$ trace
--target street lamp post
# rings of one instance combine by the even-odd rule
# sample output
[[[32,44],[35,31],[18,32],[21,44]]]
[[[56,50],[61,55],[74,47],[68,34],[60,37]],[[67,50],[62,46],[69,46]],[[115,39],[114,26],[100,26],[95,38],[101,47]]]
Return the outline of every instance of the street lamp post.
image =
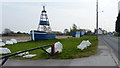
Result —
[[[98,40],[98,0],[96,2],[96,40]]]

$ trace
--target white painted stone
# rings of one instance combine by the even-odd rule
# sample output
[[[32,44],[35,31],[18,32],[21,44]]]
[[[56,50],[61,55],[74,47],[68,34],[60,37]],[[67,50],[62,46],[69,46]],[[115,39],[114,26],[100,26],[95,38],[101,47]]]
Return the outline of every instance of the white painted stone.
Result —
[[[18,40],[14,39],[9,40],[13,42],[13,43],[17,43],[17,41]]]
[[[58,42],[54,44],[55,46],[55,52],[57,52],[58,50],[59,53],[62,52],[63,47],[61,43],[59,42]]]
[[[90,46],[91,44],[89,40],[87,40],[87,46]]]
[[[29,54],[29,52],[25,52],[25,54]]]
[[[5,46],[5,43],[4,42],[0,42],[0,46]]]
[[[58,53],[62,52],[62,50],[63,48],[61,43],[59,42],[57,42],[54,44],[55,48],[55,52],[60,52]],[[45,50],[48,51],[46,52],[51,53],[51,47]]]
[[[25,53],[21,53],[15,56],[20,56],[27,55],[30,53],[28,52],[23,52]],[[19,52],[20,52],[20,51],[19,50]]]
[[[6,48],[0,48],[0,54],[6,54],[11,53],[10,49]]]
[[[51,53],[51,47],[45,50],[48,51],[46,52]]]
[[[80,45],[77,46],[77,48],[83,50],[92,44],[88,41],[90,40],[85,41],[84,39],[80,44]]]
[[[36,54],[31,54],[23,56],[23,58],[31,58],[36,56]]]
[[[26,53],[21,53],[16,56],[22,56]]]
[[[13,42],[8,40],[6,42],[7,45],[13,44]]]

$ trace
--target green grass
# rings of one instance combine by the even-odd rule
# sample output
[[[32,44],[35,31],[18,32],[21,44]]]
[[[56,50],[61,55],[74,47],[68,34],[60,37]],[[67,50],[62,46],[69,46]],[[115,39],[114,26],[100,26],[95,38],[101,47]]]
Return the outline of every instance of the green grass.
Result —
[[[5,47],[9,48],[11,51],[13,53],[24,50],[29,49],[30,49],[43,46],[52,44],[59,41],[60,42],[63,44],[63,51],[60,53],[54,56],[50,56],[45,53],[45,52],[40,49],[32,51],[29,52],[32,54],[37,54],[37,56],[33,58],[31,58],[32,60],[43,59],[68,59],[79,58],[86,57],[96,54],[98,45],[98,41],[96,40],[96,36],[84,36],[80,38],[69,38],[61,39],[47,40],[35,41],[23,42],[12,45],[6,45]],[[93,44],[86,49],[84,50],[77,49],[77,47],[82,41],[83,40],[88,40]],[[25,58],[14,56],[10,58],[14,59],[23,59]]]
[[[30,36],[29,34],[13,34],[12,35],[4,36],[4,35],[1,37],[19,37]]]
[[[114,36],[119,37],[120,37],[120,34],[114,34]]]

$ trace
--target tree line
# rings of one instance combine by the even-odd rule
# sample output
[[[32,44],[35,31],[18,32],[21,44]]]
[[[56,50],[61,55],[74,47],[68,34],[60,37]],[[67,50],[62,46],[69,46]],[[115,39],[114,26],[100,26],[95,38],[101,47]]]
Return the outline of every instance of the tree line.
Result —
[[[118,32],[119,36],[120,34],[120,12],[119,12],[116,23],[116,30],[115,28],[116,32]]]
[[[73,24],[71,28],[70,27],[70,31],[69,29],[64,29],[64,34],[67,35],[71,35],[73,33],[71,32],[78,31],[83,32],[87,35],[89,35],[93,34],[91,30],[83,29],[78,28],[76,24]]]
[[[5,28],[2,33],[2,36],[18,36],[22,35],[20,36],[25,35],[30,35],[28,33],[17,31],[19,32],[15,32],[7,28]]]

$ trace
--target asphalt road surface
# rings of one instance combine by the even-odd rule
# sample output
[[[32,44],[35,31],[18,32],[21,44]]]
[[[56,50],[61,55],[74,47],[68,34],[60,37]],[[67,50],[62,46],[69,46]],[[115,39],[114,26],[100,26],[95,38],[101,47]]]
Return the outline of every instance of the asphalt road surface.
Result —
[[[120,62],[120,57],[119,59],[120,55],[120,37],[115,37],[111,35],[105,35],[107,36],[103,36],[103,39],[107,46],[111,47],[114,52],[116,56],[119,60]]]

